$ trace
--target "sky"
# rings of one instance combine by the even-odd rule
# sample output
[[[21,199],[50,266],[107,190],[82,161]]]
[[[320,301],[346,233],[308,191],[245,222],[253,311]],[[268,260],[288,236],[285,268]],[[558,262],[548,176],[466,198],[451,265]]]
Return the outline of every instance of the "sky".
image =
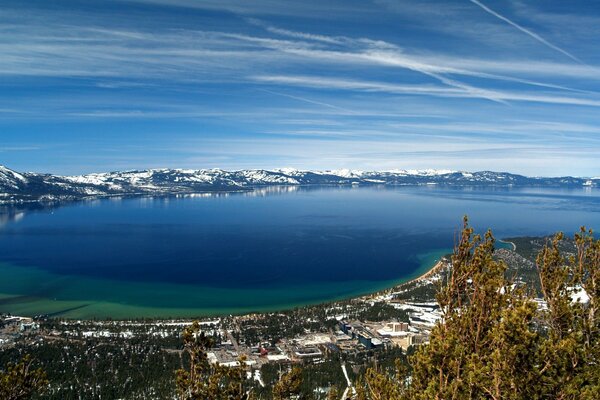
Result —
[[[573,0],[337,0],[278,1],[274,0],[0,0],[0,163],[16,170],[68,174],[151,168],[209,168],[242,169],[268,168],[389,170],[408,169],[495,170],[535,176],[600,176],[600,2]]]

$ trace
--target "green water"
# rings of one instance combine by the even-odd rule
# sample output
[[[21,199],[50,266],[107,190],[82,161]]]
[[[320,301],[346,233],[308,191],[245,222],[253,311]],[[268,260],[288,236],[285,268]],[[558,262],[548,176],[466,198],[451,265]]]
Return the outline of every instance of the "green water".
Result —
[[[109,318],[117,319],[140,318],[198,317],[203,316],[239,314],[261,311],[273,311],[332,300],[339,300],[358,296],[382,290],[419,276],[431,268],[449,249],[443,249],[417,255],[420,266],[414,273],[400,280],[388,281],[350,281],[334,284],[320,284],[272,288],[268,291],[253,288],[233,289],[202,287],[195,285],[132,282],[58,275],[33,267],[20,267],[0,262],[0,275],[4,278],[0,282],[0,311],[19,315],[30,316],[43,314],[74,319]],[[285,303],[272,306],[274,299],[286,299]]]

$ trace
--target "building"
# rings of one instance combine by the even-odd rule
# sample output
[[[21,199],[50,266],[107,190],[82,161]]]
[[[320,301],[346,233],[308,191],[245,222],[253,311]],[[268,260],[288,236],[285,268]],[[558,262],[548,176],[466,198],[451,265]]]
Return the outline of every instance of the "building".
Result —
[[[402,336],[398,336],[390,338],[390,341],[394,346],[402,348],[403,350],[407,350],[408,348],[409,347],[413,345],[413,341],[414,335],[410,334],[407,334]]]
[[[409,332],[410,325],[405,322],[390,322],[386,324],[381,328],[376,331],[382,336],[385,337],[402,336]]]
[[[319,348],[315,346],[298,346],[294,348],[293,355],[294,359],[299,361],[306,362],[314,362],[322,359],[323,354]]]

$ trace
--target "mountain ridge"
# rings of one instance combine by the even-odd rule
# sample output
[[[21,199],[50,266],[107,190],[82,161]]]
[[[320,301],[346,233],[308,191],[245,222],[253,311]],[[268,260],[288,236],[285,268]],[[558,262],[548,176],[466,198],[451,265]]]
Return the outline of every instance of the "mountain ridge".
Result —
[[[231,191],[247,191],[267,186],[334,185],[389,185],[393,186],[414,185],[471,186],[530,186],[565,187],[600,186],[600,178],[562,177],[530,177],[506,172],[480,171],[474,172],[430,169],[422,170],[404,170],[366,171],[349,169],[316,171],[285,168],[268,170],[263,169],[224,170],[219,168],[205,169],[155,169],[119,171],[68,176],[29,172],[18,172],[0,165],[0,203],[73,201],[88,198],[119,196],[168,195]]]

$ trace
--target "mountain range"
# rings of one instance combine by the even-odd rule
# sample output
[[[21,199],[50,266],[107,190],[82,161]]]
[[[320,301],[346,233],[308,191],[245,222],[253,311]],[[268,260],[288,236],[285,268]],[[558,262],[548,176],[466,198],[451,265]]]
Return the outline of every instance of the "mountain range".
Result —
[[[254,170],[244,170],[230,171],[219,169],[156,169],[88,174],[89,175],[66,176],[38,173],[21,173],[0,165],[0,203],[51,202],[118,196],[167,195],[230,191],[245,191],[268,186],[349,185],[433,185],[456,186],[521,186],[567,187],[600,186],[600,178],[558,177],[528,177],[511,173],[486,171],[472,172],[441,170],[403,170],[381,171],[340,170],[322,171],[303,171],[294,169]]]

